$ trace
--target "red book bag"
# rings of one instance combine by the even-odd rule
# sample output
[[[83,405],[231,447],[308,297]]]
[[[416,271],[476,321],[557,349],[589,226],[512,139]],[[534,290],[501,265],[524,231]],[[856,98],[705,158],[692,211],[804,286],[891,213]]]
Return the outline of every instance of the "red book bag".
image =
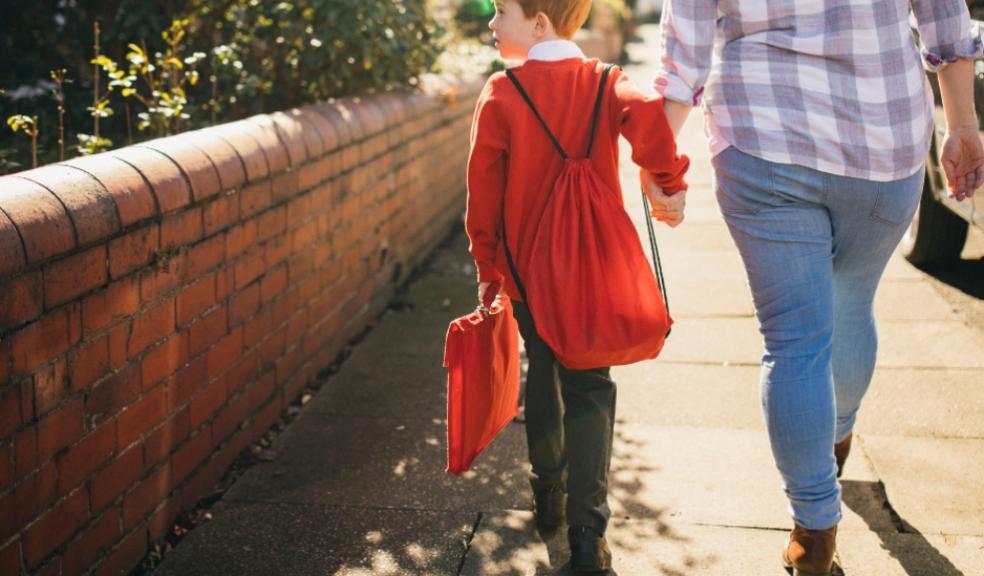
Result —
[[[469,469],[473,461],[517,415],[520,373],[518,347],[518,329],[509,299],[504,297],[496,303],[484,302],[485,307],[451,322],[447,331],[444,365],[448,369],[447,390],[447,472],[460,475]],[[489,289],[488,296],[495,293]]]
[[[521,296],[530,310],[537,333],[553,351],[559,363],[570,369],[586,369],[628,364],[656,357],[661,350],[672,323],[664,297],[665,285],[661,291],[662,277],[646,198],[643,194],[654,257],[654,269],[661,275],[658,281],[648,263],[637,233],[615,190],[606,184],[593,168],[590,157],[597,122],[611,66],[607,65],[602,74],[594,109],[585,158],[570,159],[511,70],[508,76],[531,109],[565,162],[553,187],[535,234],[525,285],[521,280],[506,239],[506,223],[503,217],[502,234],[508,265]]]

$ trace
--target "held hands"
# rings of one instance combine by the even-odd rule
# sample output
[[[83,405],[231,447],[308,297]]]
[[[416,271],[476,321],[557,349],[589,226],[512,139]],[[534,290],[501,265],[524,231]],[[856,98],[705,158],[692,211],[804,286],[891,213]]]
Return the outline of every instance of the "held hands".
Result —
[[[640,170],[641,183],[650,203],[650,216],[672,227],[678,226],[684,219],[684,211],[686,203],[686,190],[677,192],[672,195],[666,195],[660,186],[655,183],[651,174],[645,170]]]
[[[941,164],[945,174],[949,191],[949,197],[959,201],[972,197],[977,188],[984,185],[984,149],[976,126],[948,130],[943,140],[940,155]]]

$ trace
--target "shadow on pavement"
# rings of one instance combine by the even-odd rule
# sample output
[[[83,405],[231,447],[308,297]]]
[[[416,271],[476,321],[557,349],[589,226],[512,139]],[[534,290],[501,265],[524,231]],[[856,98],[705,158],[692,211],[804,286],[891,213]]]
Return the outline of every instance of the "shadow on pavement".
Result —
[[[974,298],[984,300],[984,258],[973,260],[965,259],[946,265],[941,265],[922,268],[922,271],[932,276],[938,280]]]
[[[872,532],[876,533],[880,539],[882,548],[888,552],[909,576],[920,576],[928,574],[935,576],[964,576],[963,572],[958,569],[919,532],[911,528],[894,510],[890,510],[899,529],[899,533],[880,532],[872,527]],[[869,504],[871,491],[882,491],[884,502],[888,502],[887,496],[884,492],[884,486],[879,482],[851,481],[842,481],[842,502],[858,514],[869,526],[874,525]]]

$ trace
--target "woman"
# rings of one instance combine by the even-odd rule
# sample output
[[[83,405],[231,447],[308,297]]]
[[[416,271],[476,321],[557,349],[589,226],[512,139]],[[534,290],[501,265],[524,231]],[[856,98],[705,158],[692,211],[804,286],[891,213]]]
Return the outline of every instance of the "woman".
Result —
[[[910,26],[910,7],[916,19],[925,67],[938,73],[948,129],[940,153],[952,197],[962,201],[984,182],[984,158],[973,101],[972,58],[982,52],[981,41],[971,24],[964,0],[872,0],[866,3],[834,0],[665,0],[663,15],[664,56],[655,87],[664,97],[671,124],[678,132],[691,108],[703,103],[716,177],[718,202],[745,265],[765,346],[761,375],[763,411],[775,460],[784,482],[794,526],[782,555],[786,565],[802,576],[831,573],[837,525],[841,518],[839,474],[850,447],[855,417],[874,370],[877,341],[871,302],[883,271],[916,210],[924,180],[924,161],[932,139],[932,97]]]

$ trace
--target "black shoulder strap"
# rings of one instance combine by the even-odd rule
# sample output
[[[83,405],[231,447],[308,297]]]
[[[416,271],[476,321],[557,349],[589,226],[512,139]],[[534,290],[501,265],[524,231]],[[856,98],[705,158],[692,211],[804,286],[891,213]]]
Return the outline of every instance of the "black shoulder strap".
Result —
[[[568,156],[557,139],[550,129],[527,93],[515,75],[512,70],[505,70],[507,75],[527,104],[543,128],[553,144],[563,158],[567,160]],[[600,82],[594,106],[588,142],[585,155],[585,158],[589,158],[592,150],[594,136],[598,119],[600,115],[601,106],[608,77],[614,65],[608,64],[604,68]]]
[[[542,117],[523,87],[514,74],[511,69],[507,69],[506,73],[538,120],[555,147],[563,158],[567,160],[568,156]]]
[[[599,86],[595,102],[587,148],[585,154],[585,158],[590,158],[597,123],[600,112],[607,80],[611,70],[614,66],[612,63],[605,66]]]

